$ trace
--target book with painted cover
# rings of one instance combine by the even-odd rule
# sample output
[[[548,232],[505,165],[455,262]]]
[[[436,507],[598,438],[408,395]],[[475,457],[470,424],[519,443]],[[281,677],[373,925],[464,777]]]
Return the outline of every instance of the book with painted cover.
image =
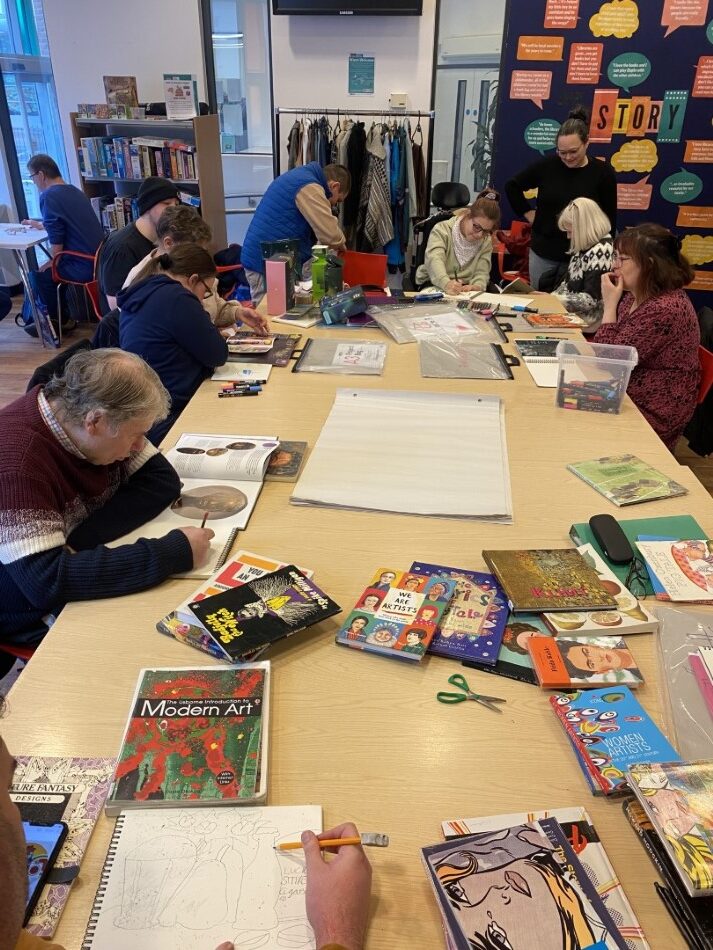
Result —
[[[316,624],[340,612],[342,608],[332,600],[294,565],[288,565],[282,568],[221,592],[189,603],[190,609],[216,645],[223,651],[225,658],[232,662],[242,662],[246,656]]]
[[[566,465],[568,469],[617,506],[624,506],[683,495],[689,492],[684,486],[637,457],[629,454],[623,454]]]
[[[586,321],[581,317],[573,313],[568,312],[564,313],[543,313],[525,314],[525,318],[530,325],[537,328],[565,328],[582,327],[586,325]]]
[[[633,765],[627,773],[627,780],[651,822],[668,854],[688,894],[692,897],[713,896],[713,760],[692,762],[658,762]]]
[[[29,932],[38,937],[49,938],[53,936],[65,906],[98,817],[102,809],[116,763],[115,759],[105,758],[17,756],[9,798],[18,806],[23,821],[46,824],[62,821],[67,824],[68,832],[54,865],[54,872],[44,887],[26,927]]]
[[[217,666],[197,668],[157,668],[141,670],[129,713],[116,768],[106,803],[106,814],[113,817],[125,808],[144,807],[248,804],[264,799],[267,789],[267,769],[270,663],[261,662],[239,666]]]
[[[443,616],[438,629],[426,652],[491,666],[496,664],[508,615],[508,610],[505,596],[494,577],[490,574],[416,561],[410,566],[410,572],[422,576],[447,576],[455,581],[453,600]]]
[[[542,688],[574,688],[587,689],[608,684],[625,684],[634,689],[644,682],[642,674],[624,640],[605,637],[569,637],[561,635],[557,637],[532,637],[526,643],[539,684]]]
[[[418,663],[422,660],[437,631],[446,610],[454,596],[456,581],[445,575],[424,575],[383,566],[377,570],[338,632],[336,642],[344,646]]]
[[[690,540],[637,540],[637,546],[651,577],[657,600],[662,600],[687,603],[701,603],[713,601],[713,540],[702,538]]]
[[[589,566],[578,551],[570,549],[542,549],[538,550],[483,550],[483,557],[507,595],[509,605],[512,612],[577,611],[616,607],[616,602],[603,586],[595,570]]]
[[[488,666],[478,662],[463,661],[465,666],[477,669],[537,686],[537,680],[527,646],[530,637],[550,637],[550,631],[540,615],[522,613],[517,615],[512,614],[508,616],[498,657],[494,666]]]

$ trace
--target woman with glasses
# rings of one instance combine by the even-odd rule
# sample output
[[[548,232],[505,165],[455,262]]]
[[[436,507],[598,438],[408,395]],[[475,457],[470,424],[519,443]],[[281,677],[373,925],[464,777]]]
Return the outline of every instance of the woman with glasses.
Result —
[[[430,284],[449,295],[457,295],[464,292],[485,290],[490,277],[492,252],[492,236],[500,223],[499,194],[491,189],[485,189],[468,208],[455,213],[452,217],[436,224],[431,231],[426,248],[424,264],[420,265],[416,274],[417,287]]]
[[[633,346],[637,350],[638,362],[632,372],[627,392],[651,426],[671,451],[695,410],[700,377],[699,356],[700,332],[696,312],[683,288],[693,280],[693,271],[688,261],[682,256],[680,239],[659,224],[645,224],[625,229],[616,239],[612,273],[602,276],[603,322],[593,339],[597,343]]]
[[[514,212],[526,218],[533,225],[529,261],[530,282],[535,290],[551,290],[566,269],[568,246],[567,238],[558,227],[559,214],[569,202],[580,197],[591,198],[608,217],[610,233],[615,234],[617,201],[615,173],[608,162],[589,158],[587,151],[589,143],[588,114],[584,109],[573,110],[559,129],[556,142],[556,153],[532,164],[506,183],[505,190]],[[536,208],[532,206],[524,193],[537,188]]]
[[[233,333],[231,328],[220,330],[214,326],[202,303],[214,292],[216,266],[210,254],[197,244],[180,244],[167,253],[154,257],[129,287],[119,291],[117,302],[121,310],[119,330],[121,348],[141,356],[156,372],[171,396],[171,410],[169,416],[150,430],[148,437],[154,444],[158,444],[204,380],[227,361],[228,351],[225,337]]]
[[[582,197],[572,200],[559,215],[558,226],[567,236],[570,242],[567,272],[561,283],[555,288],[554,293],[561,301],[568,311],[575,312],[584,319],[590,327],[601,320],[603,309],[601,285],[602,276],[611,270],[613,247],[609,219],[595,202],[588,198]]]

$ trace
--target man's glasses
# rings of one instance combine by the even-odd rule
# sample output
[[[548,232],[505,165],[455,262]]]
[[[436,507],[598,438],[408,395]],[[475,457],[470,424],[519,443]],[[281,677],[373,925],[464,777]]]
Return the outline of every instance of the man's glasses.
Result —
[[[648,596],[649,584],[649,576],[644,563],[638,557],[634,557],[631,562],[624,584],[635,598],[640,599],[644,599]]]

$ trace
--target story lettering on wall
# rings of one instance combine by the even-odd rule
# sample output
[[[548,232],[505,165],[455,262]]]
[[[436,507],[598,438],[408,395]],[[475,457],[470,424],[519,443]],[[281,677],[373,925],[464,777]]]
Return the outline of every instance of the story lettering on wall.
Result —
[[[691,290],[713,290],[713,62],[713,11],[709,11],[710,0],[565,0],[546,0],[545,4],[510,0],[503,46],[492,182],[499,188],[518,171],[555,149],[557,130],[571,109],[581,104],[590,110],[590,159],[607,158],[617,172],[618,229],[646,221],[656,221],[676,231],[682,239],[683,251],[696,271]]]

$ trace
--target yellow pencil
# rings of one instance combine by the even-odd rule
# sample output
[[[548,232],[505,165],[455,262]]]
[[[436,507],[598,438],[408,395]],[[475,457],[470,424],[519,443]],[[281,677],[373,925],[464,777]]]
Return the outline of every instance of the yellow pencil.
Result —
[[[360,836],[354,837],[346,837],[334,839],[325,839],[317,841],[321,849],[351,845],[361,845],[383,847],[387,847],[389,843],[388,835],[377,833],[365,833]],[[302,842],[284,842],[275,846],[275,850],[294,850],[303,848]]]

